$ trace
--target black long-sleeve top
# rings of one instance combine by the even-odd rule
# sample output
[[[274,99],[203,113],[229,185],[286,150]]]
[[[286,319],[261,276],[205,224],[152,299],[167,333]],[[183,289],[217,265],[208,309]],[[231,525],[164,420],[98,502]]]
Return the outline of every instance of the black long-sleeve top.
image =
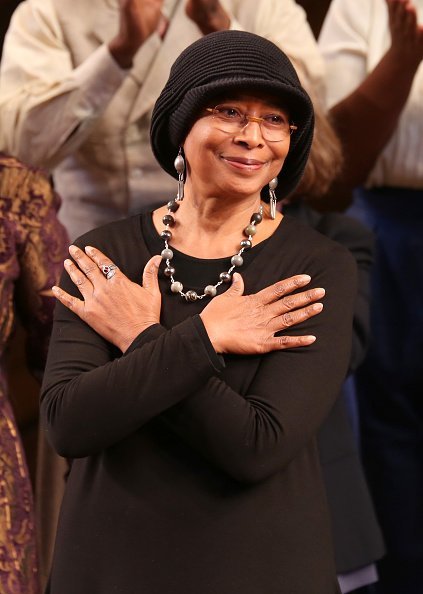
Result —
[[[294,274],[307,273],[312,277],[312,286],[325,286],[324,312],[289,333],[316,334],[317,340],[312,346],[256,356],[217,356],[198,315],[207,303],[206,299],[189,304],[169,291],[169,281],[161,274],[162,312],[161,322],[139,335],[124,356],[65,308],[58,304],[42,394],[41,410],[48,436],[60,455],[74,458],[61,513],[50,587],[51,594],[171,594],[329,594],[338,592],[329,533],[327,511],[315,442],[315,433],[333,403],[348,368],[354,303],[356,296],[356,264],[346,249],[293,219],[285,216],[274,235],[247,252],[242,269],[246,293],[255,292],[274,282]],[[79,246],[92,245],[106,253],[131,280],[140,282],[145,261],[164,247],[151,222],[151,216],[146,214],[100,228],[79,239]],[[174,251],[177,276],[187,288],[201,289],[229,267],[229,259],[201,260]],[[78,293],[65,275],[61,285],[71,293]]]

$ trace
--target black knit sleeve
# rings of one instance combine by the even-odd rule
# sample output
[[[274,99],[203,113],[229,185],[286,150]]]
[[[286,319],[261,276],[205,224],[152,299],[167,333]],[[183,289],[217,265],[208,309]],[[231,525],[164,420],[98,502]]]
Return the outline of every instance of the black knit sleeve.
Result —
[[[50,442],[60,455],[70,458],[84,457],[99,452],[132,434],[150,420],[203,386],[212,375],[219,374],[224,365],[211,346],[206,334],[193,317],[189,317],[169,330],[158,324],[153,325],[138,336],[123,356],[116,347],[106,341],[77,316],[61,304],[57,303],[47,362],[41,394],[41,419]],[[130,258],[118,249],[129,244],[131,254],[136,251],[138,245],[120,241],[122,231],[107,233],[111,227],[105,227],[75,241],[80,247],[89,244],[102,248],[123,269]],[[65,271],[59,284],[64,290],[80,298],[79,292]],[[122,227],[130,241],[132,224],[128,224]]]
[[[352,322],[356,292],[356,265],[350,253],[336,245],[327,255],[325,260],[319,259],[319,269],[312,274],[316,286],[325,286],[324,312],[290,333],[315,334],[318,339],[312,346],[271,353],[263,357],[245,396],[241,396],[216,376],[211,377],[205,386],[162,416],[163,422],[211,462],[239,481],[252,483],[263,480],[286,466],[293,458],[312,438],[338,395],[341,384],[347,372],[351,346]],[[251,364],[246,357],[244,365]]]

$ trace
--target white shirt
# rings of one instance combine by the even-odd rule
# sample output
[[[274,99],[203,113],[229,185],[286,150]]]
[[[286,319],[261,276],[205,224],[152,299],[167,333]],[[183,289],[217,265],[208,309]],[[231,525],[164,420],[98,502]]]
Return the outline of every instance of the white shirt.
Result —
[[[333,0],[326,17],[319,39],[319,45],[326,63],[327,77],[327,103],[330,108],[355,90],[378,63],[390,45],[390,36],[386,0]],[[383,150],[368,178],[366,185],[370,187],[391,186],[423,189],[423,64],[420,64],[407,102],[401,115],[395,132]],[[423,0],[412,0],[419,14],[419,22],[423,22]],[[373,131],[362,129],[363,143],[366,143],[366,135],[371,135]]]
[[[129,72],[121,70],[111,57],[106,44],[117,34],[119,22],[119,0],[26,0],[19,5],[13,17],[4,45],[0,77],[0,148],[28,162],[47,167],[53,171],[56,187],[62,198],[63,205],[59,214],[72,238],[94,227],[138,210],[144,206],[156,206],[166,203],[176,193],[176,182],[161,170],[154,158],[149,145],[149,127],[152,107],[167,79],[171,64],[183,49],[201,36],[200,29],[185,15],[185,0],[164,0],[164,13],[171,19],[164,41],[155,34],[146,41],[135,56],[133,68]],[[320,88],[324,77],[324,65],[303,9],[292,0],[221,0],[231,19],[231,28],[248,30],[271,40],[282,48],[296,63],[300,64],[314,85]]]

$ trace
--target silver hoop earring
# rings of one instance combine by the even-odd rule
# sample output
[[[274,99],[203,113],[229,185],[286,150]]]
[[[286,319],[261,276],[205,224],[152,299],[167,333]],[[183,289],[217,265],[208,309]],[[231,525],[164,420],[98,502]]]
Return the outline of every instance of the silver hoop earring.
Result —
[[[276,177],[269,181],[269,197],[270,211],[270,215],[273,221],[276,217],[276,204],[277,200],[275,192],[276,189],[278,184],[278,178]]]
[[[182,155],[182,147],[180,147],[179,152],[174,162],[174,166],[178,175],[178,187],[176,200],[179,202],[183,200],[184,196],[184,179],[185,163],[184,159]]]

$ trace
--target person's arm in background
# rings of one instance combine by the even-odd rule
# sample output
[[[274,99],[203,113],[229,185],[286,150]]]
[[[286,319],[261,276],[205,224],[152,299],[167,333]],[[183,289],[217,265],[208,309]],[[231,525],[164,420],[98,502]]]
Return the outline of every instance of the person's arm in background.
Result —
[[[51,168],[73,151],[84,141],[127,75],[125,69],[130,67],[131,59],[142,44],[160,26],[162,0],[121,0],[120,23],[116,36],[107,44],[100,45],[85,61],[75,68],[51,0],[31,0],[20,5],[14,15],[4,44],[0,80],[0,144],[2,148],[26,161]]]
[[[423,26],[418,25],[416,11],[410,0],[386,0],[388,18],[386,26],[391,35],[391,44],[377,65],[368,74],[368,29],[374,4],[368,0],[334,0],[329,9],[319,39],[319,45],[326,60],[328,95],[328,103],[333,123],[342,141],[347,165],[340,180],[342,184],[350,189],[365,182],[379,155],[394,131],[409,94],[417,70],[423,57]]]

